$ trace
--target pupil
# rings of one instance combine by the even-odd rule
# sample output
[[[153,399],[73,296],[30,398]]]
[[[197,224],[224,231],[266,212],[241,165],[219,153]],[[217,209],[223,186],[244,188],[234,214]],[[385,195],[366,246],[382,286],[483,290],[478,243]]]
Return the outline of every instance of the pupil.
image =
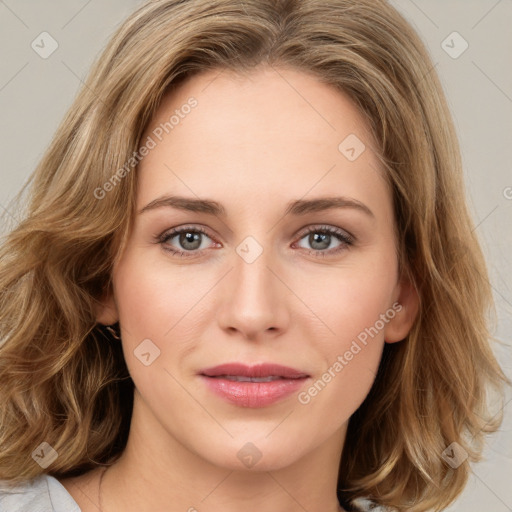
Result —
[[[313,234],[312,235],[312,241],[310,241],[311,244],[314,248],[319,249],[324,249],[328,247],[329,245],[329,239],[330,235],[328,234],[315,233]],[[316,243],[320,243],[320,247],[315,247]]]
[[[197,249],[198,247],[197,243],[196,243],[199,239],[201,234],[197,233],[185,232],[187,233],[182,233],[180,239],[181,246],[189,250]]]

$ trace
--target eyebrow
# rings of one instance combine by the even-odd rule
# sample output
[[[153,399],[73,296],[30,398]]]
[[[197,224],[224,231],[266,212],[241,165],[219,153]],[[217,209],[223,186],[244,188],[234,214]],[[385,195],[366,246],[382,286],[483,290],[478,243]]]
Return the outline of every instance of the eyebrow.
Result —
[[[289,202],[285,211],[285,215],[302,216],[311,213],[339,208],[350,208],[358,210],[374,218],[373,212],[363,203],[352,198],[342,197],[323,197],[307,200],[296,200]],[[226,216],[225,208],[219,203],[212,200],[191,198],[173,195],[167,195],[151,201],[138,212],[140,214],[163,207],[170,207],[186,211],[203,213],[216,216]]]

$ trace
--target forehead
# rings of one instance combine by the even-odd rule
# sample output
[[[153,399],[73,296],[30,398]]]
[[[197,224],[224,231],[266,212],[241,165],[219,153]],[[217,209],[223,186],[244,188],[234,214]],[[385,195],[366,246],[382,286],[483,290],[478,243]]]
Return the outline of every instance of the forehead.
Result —
[[[347,94],[307,73],[291,69],[262,66],[249,72],[237,73],[226,70],[211,70],[192,77],[165,95],[142,139],[150,137],[157,143],[139,165],[139,203],[148,202],[164,192],[178,192],[204,197],[222,197],[236,190],[240,202],[256,196],[263,201],[270,193],[274,198],[287,190],[287,196],[301,197],[309,191],[321,193],[335,189],[348,195],[359,193],[356,188],[368,189],[363,195],[370,199],[372,188],[385,186],[378,160],[372,149],[375,145],[365,120]]]
[[[369,142],[370,134],[366,123],[359,111],[346,93],[330,84],[323,83],[319,78],[308,72],[287,68],[279,68],[262,65],[249,71],[239,72],[223,69],[208,70],[190,78],[166,93],[149,127],[168,122],[171,114],[179,114],[191,98],[196,98],[198,105],[192,111],[187,124],[194,125],[194,129],[202,128],[206,131],[214,127],[216,132],[222,129],[237,128],[243,123],[244,130],[237,137],[258,131],[259,137],[279,133],[281,137],[301,135],[312,140],[315,133],[325,138],[330,132],[335,142],[344,131],[351,129]],[[179,136],[179,130],[175,130],[174,137]],[[289,126],[299,120],[300,124]],[[325,143],[332,142],[329,136]]]

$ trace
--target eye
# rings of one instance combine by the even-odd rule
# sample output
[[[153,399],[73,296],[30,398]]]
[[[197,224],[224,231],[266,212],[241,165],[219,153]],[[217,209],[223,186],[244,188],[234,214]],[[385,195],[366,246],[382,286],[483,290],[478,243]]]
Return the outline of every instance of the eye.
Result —
[[[204,237],[210,238],[207,233],[203,228],[195,226],[196,227],[184,226],[186,227],[176,228],[164,233],[158,237],[157,242],[161,244],[165,250],[175,255],[182,257],[193,257],[200,253],[205,248],[202,244]],[[174,248],[176,244],[183,249],[179,249]],[[171,242],[176,239],[174,247]]]
[[[208,246],[203,244],[205,238],[213,240],[201,226],[183,226],[185,227],[175,228],[165,232],[156,238],[156,243],[161,244],[164,249],[174,255],[182,257],[194,257],[200,255]],[[307,238],[307,242],[311,245],[312,249],[303,248],[310,254],[316,257],[322,257],[339,253],[341,251],[346,249],[354,243],[354,237],[343,230],[339,228],[328,226],[311,226],[304,232],[301,235],[300,241]],[[333,248],[329,248],[332,242],[338,241],[338,245]]]
[[[302,234],[301,240],[306,239],[312,248],[312,250],[306,248],[307,252],[317,257],[324,257],[328,255],[336,254],[343,250],[344,250],[353,245],[354,241],[354,237],[343,230],[339,228],[328,226],[313,226],[308,228],[306,232]],[[337,240],[339,243],[335,248],[329,248],[332,242]]]

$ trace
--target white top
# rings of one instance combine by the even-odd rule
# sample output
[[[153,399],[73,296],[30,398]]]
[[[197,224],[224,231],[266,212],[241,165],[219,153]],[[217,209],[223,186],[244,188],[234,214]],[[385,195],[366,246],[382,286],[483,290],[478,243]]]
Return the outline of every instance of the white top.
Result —
[[[81,510],[64,486],[55,478],[49,475],[43,474],[38,477],[14,487],[10,487],[5,480],[0,480],[0,512],[81,512]],[[385,512],[386,508],[372,505],[370,501],[362,498],[360,498],[354,502],[360,508],[361,512]]]
[[[0,512],[80,512],[82,511],[63,485],[55,478],[49,475],[43,474],[36,478],[18,485],[14,487],[8,486],[6,481],[0,479]]]

